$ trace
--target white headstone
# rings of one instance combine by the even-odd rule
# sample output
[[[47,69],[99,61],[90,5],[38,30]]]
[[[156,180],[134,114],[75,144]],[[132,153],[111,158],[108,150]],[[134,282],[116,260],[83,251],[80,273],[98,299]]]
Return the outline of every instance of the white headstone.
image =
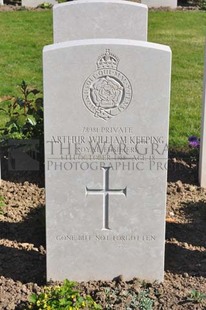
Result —
[[[163,281],[164,267],[165,216],[167,169],[166,171],[170,90],[171,52],[169,47],[140,41],[113,39],[98,39],[94,40],[71,41],[44,47],[44,83],[45,129],[46,188],[47,228],[47,278],[54,280],[62,280],[66,278],[79,281],[97,279],[108,280],[121,274],[127,279],[135,277],[151,280]]]
[[[88,1],[84,0],[79,0],[55,5],[53,11],[53,25],[54,43],[72,40],[102,38],[133,39],[147,41],[147,26],[148,22],[147,19],[148,11],[147,6],[128,1],[118,0],[92,0]]]
[[[2,0],[0,0],[0,5],[4,5],[4,1]]]
[[[205,58],[204,77],[203,95],[202,114],[201,135],[200,142],[200,149],[199,168],[199,182],[201,187],[205,188],[206,186],[206,48],[205,50]]]
[[[58,1],[54,0],[44,0],[46,1],[42,0],[22,0],[21,5],[25,7],[28,7],[35,8],[44,3],[48,3],[49,4],[54,5],[58,3]]]
[[[177,0],[141,0],[141,3],[147,5],[149,8],[154,7],[152,8],[168,7],[172,9],[176,9],[177,7]]]

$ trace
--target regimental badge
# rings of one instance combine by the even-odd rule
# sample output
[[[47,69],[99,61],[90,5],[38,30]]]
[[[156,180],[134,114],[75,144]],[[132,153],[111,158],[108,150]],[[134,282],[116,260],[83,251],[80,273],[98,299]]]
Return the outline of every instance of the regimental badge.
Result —
[[[105,53],[98,58],[96,63],[97,69],[92,75],[87,78],[83,86],[82,94],[84,103],[88,110],[96,117],[102,119],[106,121],[117,115],[126,109],[129,105],[131,101],[132,97],[132,88],[130,83],[126,76],[117,69],[119,63],[119,59],[107,49]]]

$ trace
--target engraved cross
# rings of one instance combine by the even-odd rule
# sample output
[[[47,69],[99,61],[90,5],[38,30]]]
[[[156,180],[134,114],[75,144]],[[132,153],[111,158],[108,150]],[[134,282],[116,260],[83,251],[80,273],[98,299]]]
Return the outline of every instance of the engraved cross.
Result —
[[[102,230],[109,230],[109,195],[122,195],[126,196],[127,192],[127,188],[126,187],[123,189],[110,189],[109,186],[109,169],[112,167],[102,167],[103,173],[103,188],[101,189],[88,189],[90,188],[86,187],[86,195],[103,195],[103,225]]]

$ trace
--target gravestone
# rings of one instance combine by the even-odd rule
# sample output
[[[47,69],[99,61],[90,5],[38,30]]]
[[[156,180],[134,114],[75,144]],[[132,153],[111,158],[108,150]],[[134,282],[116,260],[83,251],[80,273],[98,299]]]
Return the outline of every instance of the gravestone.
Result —
[[[47,1],[41,0],[22,0],[21,3],[22,6],[24,7],[28,7],[35,8],[44,3],[48,3],[49,4],[54,5],[58,3],[58,1],[54,0],[45,0]]]
[[[46,195],[47,247],[47,280],[62,280],[66,278],[73,280],[109,280],[121,274],[127,279],[135,277],[151,280],[163,281],[164,267],[165,220],[167,168],[167,152],[169,109],[171,62],[171,52],[169,47],[141,41],[118,39],[93,39],[63,42],[45,47],[43,52],[44,74]]]
[[[133,39],[147,41],[147,26],[148,22],[147,19],[148,11],[147,6],[128,1],[116,0],[92,0],[88,1],[84,0],[79,0],[55,5],[53,11],[53,25],[54,41],[55,43],[70,40],[104,38]]]
[[[141,0],[141,3],[146,5],[150,8],[154,8],[167,7],[174,9],[178,8],[177,7],[177,0]]]
[[[205,188],[206,186],[206,141],[205,143],[206,139],[206,48],[205,50],[205,58],[204,75],[203,94],[202,113],[202,120],[201,129],[200,148],[199,169],[199,182],[201,187]]]
[[[4,1],[2,0],[0,0],[0,5],[4,5]]]

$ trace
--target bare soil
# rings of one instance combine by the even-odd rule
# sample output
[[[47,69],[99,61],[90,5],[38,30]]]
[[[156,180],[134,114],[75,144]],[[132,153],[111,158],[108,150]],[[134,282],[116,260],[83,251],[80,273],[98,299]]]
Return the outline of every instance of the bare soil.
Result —
[[[142,282],[136,278],[126,282],[122,276],[107,282],[103,281],[92,281],[79,284],[81,291],[89,294],[107,310],[112,309],[139,309],[135,304],[141,290],[147,293],[149,298],[153,299],[153,309],[174,309],[206,309],[206,300],[202,294],[206,294],[206,190],[199,188],[197,180],[197,161],[195,156],[170,153],[169,165],[167,198],[166,237],[165,278],[164,283],[152,283]],[[33,292],[41,292],[46,280],[46,256],[45,233],[45,195],[43,175],[37,174],[30,175],[16,174],[3,171],[3,179],[1,183],[0,196],[4,197],[5,204],[0,215],[0,230],[1,234],[0,245],[0,310],[27,309],[27,298]],[[200,298],[191,298],[192,289],[196,291]]]

